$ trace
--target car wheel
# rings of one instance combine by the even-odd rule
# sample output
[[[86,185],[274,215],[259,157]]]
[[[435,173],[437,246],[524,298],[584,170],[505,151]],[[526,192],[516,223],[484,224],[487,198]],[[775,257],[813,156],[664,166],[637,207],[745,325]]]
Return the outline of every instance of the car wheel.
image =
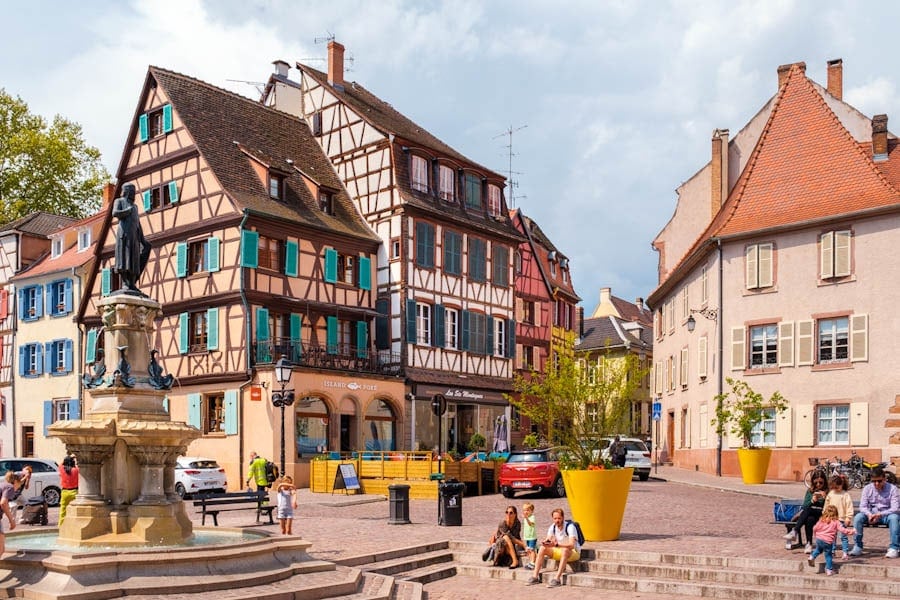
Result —
[[[648,473],[639,473],[638,476],[640,481],[647,481],[649,478],[650,474]]]
[[[558,475],[551,489],[552,495],[556,497],[561,498],[566,496],[565,486],[561,476]]]
[[[511,488],[507,487],[503,487],[501,490],[502,495],[506,498],[513,498],[515,494],[515,491]]]
[[[175,491],[180,498],[185,500],[188,496],[185,487],[180,482],[175,484]]]
[[[42,495],[48,506],[58,506],[60,502],[61,494],[60,489],[56,487],[48,487],[43,490]]]

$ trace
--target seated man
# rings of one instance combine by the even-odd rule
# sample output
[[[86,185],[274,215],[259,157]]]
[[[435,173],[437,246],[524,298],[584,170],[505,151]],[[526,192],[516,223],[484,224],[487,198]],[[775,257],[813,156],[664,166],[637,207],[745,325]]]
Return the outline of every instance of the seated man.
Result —
[[[887,524],[889,528],[890,543],[885,558],[898,558],[900,554],[900,489],[895,485],[886,482],[883,468],[875,467],[872,471],[871,482],[864,487],[860,502],[860,512],[854,517],[855,543],[849,554],[853,556],[861,556],[863,546],[863,528],[867,521],[870,525]]]
[[[561,579],[568,563],[578,561],[580,557],[580,547],[575,526],[571,523],[565,524],[563,508],[557,508],[552,511],[553,524],[549,528],[547,536],[541,543],[535,562],[533,574],[527,581],[527,585],[533,585],[541,582],[540,573],[545,560],[548,556],[554,560],[558,561],[559,566],[555,578],[550,580],[548,587],[557,587],[561,585]]]

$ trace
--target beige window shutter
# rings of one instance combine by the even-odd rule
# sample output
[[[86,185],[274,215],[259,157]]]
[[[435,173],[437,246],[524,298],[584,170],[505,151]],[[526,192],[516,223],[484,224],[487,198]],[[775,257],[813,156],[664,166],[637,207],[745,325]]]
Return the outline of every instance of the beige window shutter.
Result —
[[[794,323],[790,321],[778,323],[778,366],[793,366],[794,362]]]
[[[848,230],[834,232],[834,277],[840,277],[849,276],[851,273],[851,232]]]
[[[682,389],[688,387],[689,360],[689,349],[685,347],[681,349],[680,366],[680,381]]]
[[[746,335],[744,327],[733,327],[731,330],[731,370],[743,370],[745,367],[745,353]]]
[[[797,339],[797,366],[814,365],[814,322],[810,320],[797,321],[797,327],[796,331]]]
[[[773,263],[773,243],[767,243],[758,245],[758,286],[762,288],[772,286],[774,282]]]
[[[707,376],[707,348],[708,338],[705,336],[701,336],[698,341],[698,375],[701,379],[705,379]]]
[[[869,426],[868,409],[868,402],[855,402],[850,404],[850,420],[849,441],[852,446],[868,446],[869,442],[868,430]]]
[[[856,362],[867,361],[867,322],[868,318],[867,314],[850,315],[850,358],[851,362]]]
[[[775,415],[775,447],[791,447],[792,443],[792,409],[790,408]]]
[[[708,433],[711,421],[708,415],[708,406],[706,403],[702,403],[698,409],[699,416],[698,433],[699,447],[706,447],[708,442]]]
[[[814,445],[814,406],[810,404],[805,405],[796,406],[796,447],[810,447]]]
[[[746,287],[748,289],[754,289],[759,287],[758,268],[758,245],[751,245],[746,248],[745,253]]]
[[[834,232],[828,232],[820,235],[820,275],[822,279],[827,279],[834,276],[834,259],[833,252]]]

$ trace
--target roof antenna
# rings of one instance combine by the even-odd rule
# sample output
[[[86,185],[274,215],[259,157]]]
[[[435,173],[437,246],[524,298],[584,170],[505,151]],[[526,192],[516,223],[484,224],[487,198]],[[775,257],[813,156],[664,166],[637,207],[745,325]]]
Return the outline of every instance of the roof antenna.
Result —
[[[330,42],[335,40],[335,34],[326,30],[327,35],[323,37],[314,37],[314,44],[318,44]],[[345,66],[344,71],[346,72],[353,71],[354,57],[351,52],[350,54],[345,56],[344,60]],[[319,57],[306,57],[298,59],[305,63],[310,61],[323,62],[327,62],[327,58]]]
[[[509,140],[508,144],[504,147],[508,149],[508,169],[509,195],[508,202],[509,208],[515,208],[515,197],[514,188],[519,187],[519,182],[513,179],[513,175],[523,174],[512,169],[512,158],[517,155],[513,151],[513,146],[512,139],[514,133],[519,131],[529,126],[527,124],[514,128],[510,125],[507,130],[491,138],[496,139],[504,136],[508,136]]]
[[[241,83],[253,86],[261,96],[265,93],[266,82],[261,82],[244,80],[230,79],[225,80],[229,82]]]

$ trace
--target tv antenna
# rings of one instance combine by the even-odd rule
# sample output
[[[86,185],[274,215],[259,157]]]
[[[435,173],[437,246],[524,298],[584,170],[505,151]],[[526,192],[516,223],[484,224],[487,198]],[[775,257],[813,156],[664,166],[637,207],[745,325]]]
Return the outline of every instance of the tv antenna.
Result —
[[[513,156],[517,156],[513,151],[513,134],[529,126],[526,124],[515,128],[511,125],[503,132],[491,138],[496,139],[504,136],[508,136],[508,143],[505,147],[508,151],[508,170],[507,170],[509,186],[509,194],[508,203],[510,208],[515,208],[515,197],[514,188],[518,187],[518,182],[513,179],[513,175],[523,174],[512,170],[512,164]]]
[[[261,96],[264,94],[267,83],[265,82],[261,82],[244,80],[230,79],[226,79],[227,82],[243,83],[244,84],[253,86]]]
[[[314,37],[314,44],[318,44],[331,42],[335,40],[335,34],[329,31],[326,31],[327,35],[323,37]],[[352,54],[345,56],[344,63],[345,63],[344,67],[345,72],[353,71],[354,57]],[[317,57],[306,57],[298,59],[303,63],[313,62],[327,62],[327,58]]]

